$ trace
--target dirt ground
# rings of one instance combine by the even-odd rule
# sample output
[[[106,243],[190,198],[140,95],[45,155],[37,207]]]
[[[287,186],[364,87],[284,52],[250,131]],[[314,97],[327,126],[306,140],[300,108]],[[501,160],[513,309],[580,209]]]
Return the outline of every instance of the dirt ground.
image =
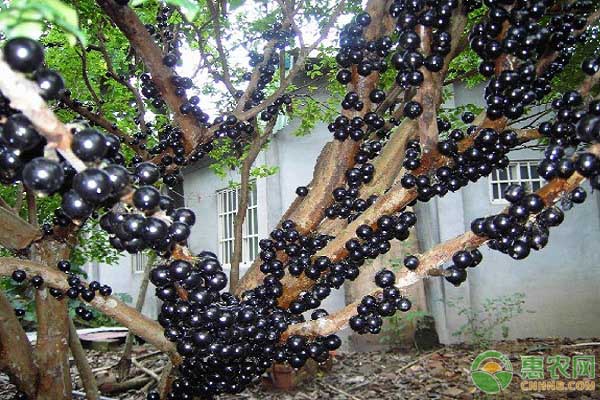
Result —
[[[275,400],[305,400],[322,399],[357,400],[375,399],[379,400],[396,399],[563,399],[600,399],[600,388],[593,391],[552,392],[528,391],[521,390],[521,356],[542,356],[561,355],[570,357],[578,355],[596,356],[600,363],[600,339],[557,340],[548,338],[498,342],[490,347],[501,352],[510,359],[514,372],[512,381],[508,388],[497,395],[486,395],[474,386],[469,373],[471,364],[477,355],[486,349],[477,349],[470,346],[448,346],[426,353],[418,353],[414,351],[399,351],[356,353],[337,353],[329,371],[320,371],[313,377],[299,384],[295,390],[285,392],[271,388],[267,377],[240,395],[234,396],[220,396],[220,400],[246,399]],[[92,368],[97,369],[116,364],[120,353],[88,350]],[[153,350],[140,346],[135,353],[143,367],[150,370],[159,370],[164,363],[164,358],[156,356],[143,358]],[[119,394],[105,394],[108,398],[140,400],[145,398],[142,388]],[[12,399],[13,386],[6,383],[6,377],[0,375],[0,399]],[[600,377],[600,367],[596,361],[595,376]],[[74,367],[76,390],[81,391]],[[134,367],[132,371],[148,378],[138,368]],[[98,371],[100,383],[107,371]],[[545,363],[545,379],[551,379]]]

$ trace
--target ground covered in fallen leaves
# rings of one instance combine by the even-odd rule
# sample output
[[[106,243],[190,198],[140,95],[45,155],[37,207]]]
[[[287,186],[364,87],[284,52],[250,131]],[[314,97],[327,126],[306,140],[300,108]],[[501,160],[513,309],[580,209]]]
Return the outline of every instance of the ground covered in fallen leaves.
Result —
[[[482,398],[517,399],[600,399],[600,386],[593,392],[571,391],[556,392],[521,391],[521,356],[544,356],[561,355],[569,357],[580,355],[595,356],[597,360],[595,367],[595,376],[600,378],[600,339],[559,340],[555,339],[529,339],[494,343],[490,348],[497,350],[509,357],[515,373],[510,386],[498,395],[486,395],[476,388],[470,378],[470,367],[475,357],[485,349],[463,345],[443,347],[429,352],[403,351],[370,352],[366,353],[337,353],[330,365],[298,383],[295,389],[284,391],[273,388],[272,376],[265,376],[263,380],[238,396],[220,396],[220,400],[246,399],[275,400],[291,400],[338,399],[342,400],[375,399],[379,400],[394,399],[474,399]],[[135,389],[121,393],[104,393],[107,398],[141,400],[145,398],[142,391],[155,382],[148,372],[143,373],[139,366],[151,372],[159,373],[165,361],[162,356],[148,356],[152,351],[148,346],[136,347],[135,355],[139,367],[133,366],[131,371],[144,383],[141,389]],[[92,367],[99,376],[99,383],[112,380],[111,371],[106,368],[117,363],[120,355],[115,351],[104,352],[88,349]],[[6,384],[6,377],[0,374],[0,399],[10,399],[11,385]],[[546,365],[544,365],[545,377],[551,379]],[[82,391],[75,376],[76,391]]]

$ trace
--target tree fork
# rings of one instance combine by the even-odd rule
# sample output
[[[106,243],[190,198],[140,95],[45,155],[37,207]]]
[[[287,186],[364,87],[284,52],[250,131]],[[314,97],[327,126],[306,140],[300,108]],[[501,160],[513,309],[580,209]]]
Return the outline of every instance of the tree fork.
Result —
[[[305,235],[311,232],[318,226],[325,216],[325,209],[333,203],[332,190],[344,184],[346,171],[354,165],[354,159],[360,144],[352,140],[341,141],[333,140],[325,145],[317,159],[313,174],[313,178],[309,186],[309,194],[305,197],[297,197],[280,220],[292,219],[296,224],[296,228],[300,233]],[[394,25],[391,17],[387,11],[389,7],[390,1],[370,0],[367,6],[367,11],[374,21],[381,21],[381,23],[372,23],[365,32],[365,39],[372,40],[393,31]],[[365,103],[363,111],[359,112],[344,111],[344,115],[351,119],[356,116],[363,116],[370,108],[369,94],[377,85],[379,81],[379,74],[374,72],[367,77],[360,77],[357,72],[356,67],[353,66],[351,87],[363,98]],[[260,261],[258,258],[240,281],[235,293],[239,294],[254,287],[261,282],[263,274],[259,270]],[[285,259],[284,255],[280,253],[277,258]]]
[[[137,15],[130,7],[117,5],[114,0],[97,0],[97,3],[117,26],[129,41],[131,45],[142,60],[152,76],[152,80],[159,90],[165,102],[173,113],[175,121],[183,133],[186,154],[191,153],[199,143],[206,142],[209,138],[208,130],[200,127],[197,121],[190,115],[183,115],[179,109],[182,99],[176,95],[174,86],[171,82],[171,78],[174,74],[172,70],[163,64],[163,54],[161,50],[156,44]]]

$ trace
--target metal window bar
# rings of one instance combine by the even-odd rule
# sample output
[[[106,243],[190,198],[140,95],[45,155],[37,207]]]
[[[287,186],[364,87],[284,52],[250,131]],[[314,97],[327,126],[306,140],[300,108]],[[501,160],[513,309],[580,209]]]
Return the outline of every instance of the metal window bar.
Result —
[[[134,273],[139,274],[144,273],[144,270],[146,265],[148,261],[148,257],[146,253],[144,252],[140,252],[133,255],[132,256],[132,268]]]
[[[522,160],[510,162],[508,167],[501,169],[495,169],[490,176],[489,183],[489,193],[490,201],[495,204],[504,204],[508,203],[503,198],[503,194],[506,188],[512,184],[520,184],[528,191],[536,191],[541,188],[545,181],[539,175],[537,171],[538,160]]]
[[[234,243],[234,221],[238,208],[239,196],[240,192],[239,189],[224,189],[217,192],[219,257],[225,265],[230,264],[232,259]],[[251,189],[249,194],[249,198],[246,217],[243,226],[243,235],[242,262],[245,263],[254,260],[258,253],[258,243],[259,239],[258,226],[258,215],[257,192],[255,182],[251,182]]]

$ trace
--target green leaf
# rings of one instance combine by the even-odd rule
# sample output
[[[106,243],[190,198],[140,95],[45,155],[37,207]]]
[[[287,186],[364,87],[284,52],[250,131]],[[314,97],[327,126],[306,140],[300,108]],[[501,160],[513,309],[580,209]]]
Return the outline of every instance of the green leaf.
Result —
[[[45,29],[44,20],[62,28],[70,34],[66,37],[73,46],[78,39],[85,46],[87,42],[86,37],[79,27],[79,19],[77,13],[73,8],[59,0],[47,0],[43,1],[31,0],[16,0],[11,2],[9,7],[4,7],[0,15],[0,30],[5,31],[7,37],[25,36],[34,39],[38,39]]]
[[[6,30],[10,33],[7,34],[8,38],[21,37],[27,37],[33,39],[38,39],[43,32],[44,25],[40,22],[20,22],[13,27]]]
[[[200,9],[198,3],[192,0],[166,0],[167,3],[171,4],[180,8],[182,12],[186,17],[190,21],[194,20]]]

